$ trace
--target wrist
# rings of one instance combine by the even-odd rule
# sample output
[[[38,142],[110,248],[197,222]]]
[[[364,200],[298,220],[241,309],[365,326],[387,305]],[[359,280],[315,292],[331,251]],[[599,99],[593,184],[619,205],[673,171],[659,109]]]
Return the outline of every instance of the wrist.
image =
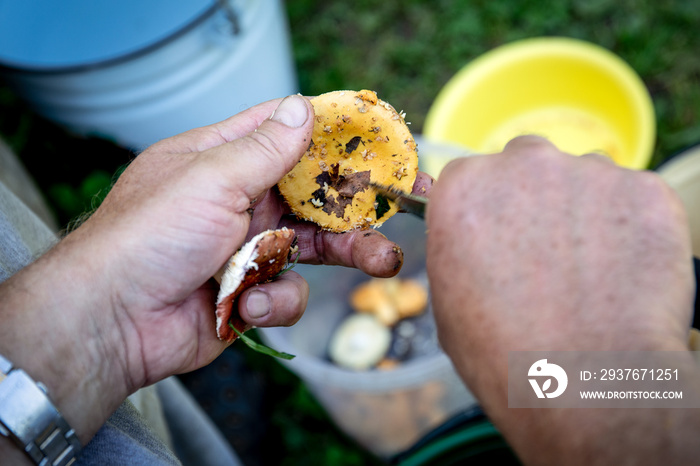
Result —
[[[95,261],[88,262],[84,258],[98,257],[83,249],[78,255],[68,240],[58,245],[34,264],[27,267],[0,286],[1,306],[0,352],[35,380],[45,385],[54,404],[85,444],[129,393],[123,370],[123,357],[120,353],[115,332],[109,326],[111,309],[103,277],[98,273]],[[89,312],[95,308],[104,312]]]
[[[13,366],[12,362],[0,354],[0,434],[13,440],[15,444],[38,464],[66,464],[80,453],[82,446],[74,430],[64,419],[51,400],[44,385],[31,379],[24,370]]]

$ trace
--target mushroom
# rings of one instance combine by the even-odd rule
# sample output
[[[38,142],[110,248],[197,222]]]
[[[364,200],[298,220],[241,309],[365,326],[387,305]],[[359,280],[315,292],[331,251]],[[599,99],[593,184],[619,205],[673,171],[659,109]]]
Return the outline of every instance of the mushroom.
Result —
[[[277,185],[282,196],[297,217],[317,223],[324,229],[339,232],[380,225],[399,210],[395,203],[383,203],[369,186],[370,182],[388,185],[410,192],[415,181],[418,169],[418,157],[415,143],[402,114],[397,112],[392,106],[378,99],[372,90],[356,91],[335,91],[323,94],[311,99],[314,108],[315,118],[311,144],[304,156]]]
[[[383,323],[388,326],[393,326],[401,319],[418,315],[424,311],[428,302],[428,293],[426,287],[416,280],[395,278],[383,279],[375,278],[358,286],[350,296],[350,305],[356,311],[362,313],[370,313],[374,315]]]
[[[344,320],[332,336],[329,348],[329,355],[332,361],[342,367],[355,370],[365,370],[373,367],[383,359],[389,348],[391,341],[391,331],[374,316],[367,314],[352,314]]]
[[[257,235],[244,245],[230,258],[220,279],[220,288],[216,303],[216,329],[218,338],[223,341],[231,342],[238,336],[229,325],[233,326],[242,333],[249,329],[249,325],[243,321],[234,306],[236,300],[247,288],[273,280],[287,265],[289,256],[292,250],[295,237],[295,230],[286,228],[275,230],[267,230]]]

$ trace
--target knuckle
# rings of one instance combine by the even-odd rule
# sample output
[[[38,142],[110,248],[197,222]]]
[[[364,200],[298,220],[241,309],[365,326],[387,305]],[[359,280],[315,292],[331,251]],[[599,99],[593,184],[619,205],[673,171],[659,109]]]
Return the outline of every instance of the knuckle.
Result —
[[[655,173],[648,171],[636,173],[640,186],[646,192],[646,198],[653,204],[665,204],[672,205],[679,204],[680,200],[673,189]]]
[[[615,163],[613,159],[608,154],[601,152],[590,152],[582,155],[581,154],[581,158],[606,164],[611,165]]]
[[[645,228],[649,230],[660,231],[666,231],[686,222],[687,218],[684,206],[676,192],[657,175],[649,171],[640,172],[634,173],[636,179],[640,188],[636,191],[640,197],[643,223]]]
[[[450,161],[442,170],[438,178],[431,186],[430,197],[435,200],[435,204],[443,204],[444,198],[460,198],[473,182],[479,178],[480,168],[486,161],[489,156],[473,156],[471,157],[460,158]]]
[[[504,153],[519,152],[519,155],[532,156],[546,154],[559,154],[560,152],[558,148],[547,139],[539,136],[531,135],[525,135],[516,137],[507,143],[504,149]]]
[[[522,154],[518,154],[517,156],[521,163],[540,169],[556,167],[565,160],[564,154],[549,142],[545,141],[530,144],[523,152]]]
[[[282,155],[284,149],[276,139],[264,131],[256,131],[249,134],[246,138],[249,142],[251,147],[250,149],[259,157],[263,157],[273,164],[283,163],[283,159]]]

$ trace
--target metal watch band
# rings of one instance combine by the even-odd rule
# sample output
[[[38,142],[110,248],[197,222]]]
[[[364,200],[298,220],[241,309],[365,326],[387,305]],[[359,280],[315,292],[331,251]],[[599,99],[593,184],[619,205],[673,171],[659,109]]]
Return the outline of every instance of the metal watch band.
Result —
[[[73,463],[81,449],[80,443],[74,431],[63,418],[48,397],[46,387],[36,382],[24,371],[13,367],[10,362],[0,354],[0,434],[13,439],[37,465],[44,466],[67,466]]]

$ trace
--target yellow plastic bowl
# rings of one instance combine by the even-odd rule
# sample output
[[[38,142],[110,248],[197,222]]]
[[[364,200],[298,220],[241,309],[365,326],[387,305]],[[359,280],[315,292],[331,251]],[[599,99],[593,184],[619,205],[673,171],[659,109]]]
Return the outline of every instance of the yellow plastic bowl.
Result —
[[[574,154],[597,152],[607,154],[620,165],[635,169],[647,169],[652,155],[656,132],[653,104],[645,86],[633,69],[617,56],[605,49],[586,42],[565,38],[537,38],[519,41],[499,47],[474,60],[457,73],[442,89],[428,112],[423,133],[427,140],[460,144],[478,153],[499,152],[511,138],[525,134],[536,134],[546,137],[562,150]]]

